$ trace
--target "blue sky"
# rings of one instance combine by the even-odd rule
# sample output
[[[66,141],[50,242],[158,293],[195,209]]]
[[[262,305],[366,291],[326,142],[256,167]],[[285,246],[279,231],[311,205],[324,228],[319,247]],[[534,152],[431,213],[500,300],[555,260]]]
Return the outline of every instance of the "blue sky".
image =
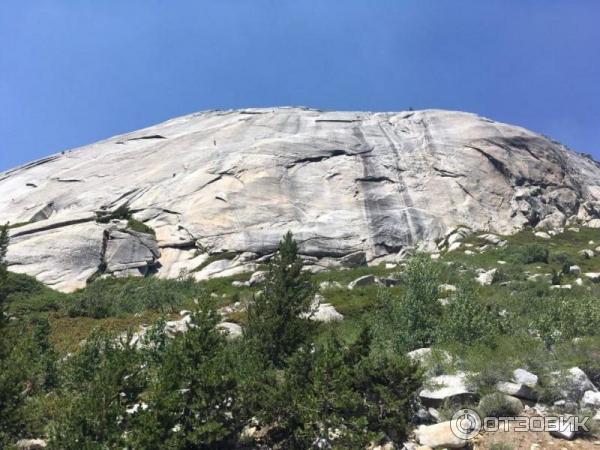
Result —
[[[389,111],[413,108],[443,108],[469,111],[545,133],[571,147],[600,157],[600,0],[214,0],[210,1],[106,0],[3,0],[0,12],[0,171],[64,149],[72,148],[194,111],[257,106],[302,105],[328,109]]]

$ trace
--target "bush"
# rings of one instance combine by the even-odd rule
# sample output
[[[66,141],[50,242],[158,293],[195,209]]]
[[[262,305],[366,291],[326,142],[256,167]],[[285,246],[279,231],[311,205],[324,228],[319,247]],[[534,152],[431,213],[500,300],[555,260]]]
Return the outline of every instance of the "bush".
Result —
[[[385,350],[400,354],[417,348],[430,346],[435,340],[437,329],[442,311],[442,306],[437,300],[440,281],[439,268],[427,256],[417,256],[409,261],[403,277],[404,289],[400,297],[395,297],[387,291],[381,291],[378,307],[371,320],[372,325],[378,346]]]
[[[568,293],[558,292],[542,300],[537,300],[537,311],[531,316],[532,327],[549,347],[558,342],[563,342],[577,337],[594,336],[600,334],[600,302],[590,294],[579,297],[574,297]]]
[[[63,404],[60,415],[51,429],[49,449],[73,450],[84,448],[126,448],[125,438],[129,423],[127,407],[139,401],[139,396],[146,386],[146,381],[142,366],[142,353],[131,344],[131,334],[118,339],[113,335],[96,333],[89,337],[80,351],[69,358],[63,370],[63,385],[61,391],[61,400]]]
[[[559,265],[563,274],[570,274],[570,267],[576,264],[574,259],[568,254],[563,252],[561,253],[555,254],[551,256],[551,261]]]
[[[516,245],[510,245],[505,248],[504,253],[504,258],[508,261],[515,264],[548,263],[549,253],[548,249],[544,246],[540,244],[535,243],[533,244],[527,244],[518,246]]]
[[[480,401],[478,409],[481,417],[513,417],[518,416],[522,409],[516,405],[518,402],[508,399],[506,395],[499,393],[494,393],[484,396]]]
[[[314,348],[301,348],[291,359],[282,382],[274,388],[269,404],[262,409],[261,419],[276,426],[268,431],[267,447],[298,449],[317,447],[326,448],[364,448],[370,441],[378,441],[387,436],[399,440],[405,437],[412,412],[411,398],[421,384],[419,372],[416,367],[404,357],[388,356],[373,356],[370,350],[371,341],[366,329],[352,345],[345,346],[334,336],[330,336],[325,343]]]
[[[166,313],[171,312],[182,305],[191,304],[194,299],[200,298],[203,292],[202,286],[192,278],[188,277],[176,279],[160,279],[152,278],[128,278],[120,279],[110,278],[97,280],[90,284],[84,289],[73,294],[74,299],[69,303],[68,314],[72,317],[80,316],[98,318],[102,318],[142,312],[146,310],[151,310]]]
[[[133,431],[128,439],[133,448],[156,449],[207,449],[232,448],[245,422],[238,396],[238,382],[230,360],[225,337],[215,328],[221,317],[208,299],[203,299],[202,306],[192,315],[192,326],[188,332],[175,338],[168,347],[153,384],[150,388],[152,393],[148,400],[148,408],[134,415]]]
[[[155,230],[142,222],[132,217],[128,219],[128,221],[127,228],[140,233],[150,234],[154,236],[156,235]]]
[[[146,225],[142,222],[134,218],[131,211],[127,205],[122,205],[112,212],[98,213],[97,216],[96,221],[100,223],[108,223],[113,220],[127,220],[127,228],[137,232],[155,235],[155,231],[150,227]]]
[[[436,339],[437,343],[459,343],[472,345],[478,343],[494,346],[500,336],[509,330],[509,322],[500,312],[498,307],[477,300],[473,291],[466,287],[462,287],[444,309],[440,322],[437,326]]]

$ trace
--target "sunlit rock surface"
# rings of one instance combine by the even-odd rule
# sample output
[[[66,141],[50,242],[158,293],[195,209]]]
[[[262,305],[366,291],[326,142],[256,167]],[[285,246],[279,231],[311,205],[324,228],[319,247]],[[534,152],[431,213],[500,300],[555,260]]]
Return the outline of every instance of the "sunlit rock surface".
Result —
[[[257,259],[270,254],[285,231],[293,231],[305,256],[330,262],[361,251],[370,263],[413,246],[428,248],[450,228],[459,225],[500,234],[511,233],[526,225],[559,228],[573,215],[588,223],[600,217],[600,167],[593,160],[533,132],[466,113],[434,110],[391,113],[329,112],[300,108],[278,108],[205,112],[177,118],[158,125],[36,161],[0,174],[0,220],[22,225],[12,229],[12,241],[8,255],[10,270],[27,273],[58,289],[69,291],[84,286],[89,277],[110,274],[176,276],[183,270],[194,271],[209,255],[225,252],[234,255],[202,272],[204,277],[239,273],[245,264],[257,268],[253,261],[234,254],[253,254]],[[95,218],[126,204],[135,218],[155,230],[156,239],[129,232],[126,221],[99,223]]]

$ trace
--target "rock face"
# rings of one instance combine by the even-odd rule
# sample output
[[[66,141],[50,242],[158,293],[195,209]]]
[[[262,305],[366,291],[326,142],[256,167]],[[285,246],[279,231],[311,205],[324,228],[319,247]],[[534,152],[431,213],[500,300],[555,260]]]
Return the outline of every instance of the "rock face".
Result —
[[[465,113],[434,110],[393,113],[328,112],[299,108],[201,112],[49,157],[0,174],[0,220],[27,224],[13,229],[8,258],[11,270],[27,273],[60,290],[81,288],[104,262],[110,269],[173,276],[180,270],[194,270],[201,255],[247,252],[260,258],[272,253],[284,232],[293,230],[304,255],[321,260],[337,260],[342,265],[376,261],[411,247],[429,248],[450,229],[462,224],[478,231],[508,234],[526,225],[562,227],[571,216],[578,216],[585,224],[600,219],[600,166],[590,158],[567,150],[564,146],[523,129]],[[95,219],[127,206],[135,219],[156,230],[156,239],[137,235]],[[215,274],[236,272],[245,262],[237,260]],[[108,229],[114,242],[104,249]]]

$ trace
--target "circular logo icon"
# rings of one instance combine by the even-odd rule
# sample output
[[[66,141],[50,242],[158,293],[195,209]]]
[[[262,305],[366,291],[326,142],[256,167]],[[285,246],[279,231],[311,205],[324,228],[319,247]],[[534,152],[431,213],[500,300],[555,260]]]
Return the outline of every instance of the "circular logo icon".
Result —
[[[455,412],[450,422],[451,431],[458,438],[466,440],[470,440],[478,435],[482,427],[480,415],[472,409],[462,409]]]

